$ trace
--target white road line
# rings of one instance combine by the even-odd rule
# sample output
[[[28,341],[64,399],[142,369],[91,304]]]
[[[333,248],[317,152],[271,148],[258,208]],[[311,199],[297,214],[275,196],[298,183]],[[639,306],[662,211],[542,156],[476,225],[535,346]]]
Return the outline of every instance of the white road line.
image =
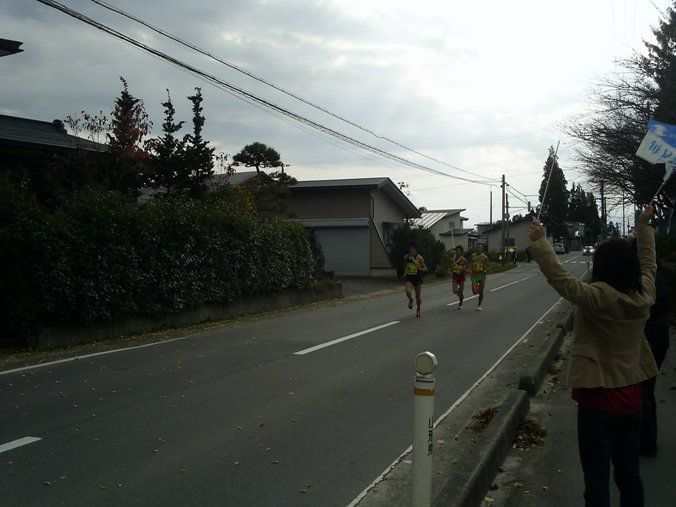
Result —
[[[478,295],[474,295],[463,299],[463,302],[468,301],[474,299],[478,297]],[[459,304],[459,301],[454,301],[456,302],[448,303],[447,306],[451,306]]]
[[[41,438],[33,437],[28,436],[0,445],[0,453],[1,453],[26,445],[36,442],[41,440]]]
[[[383,329],[396,324],[401,321],[392,321],[390,322],[355,333],[320,344],[315,346],[304,349],[294,353],[294,355],[305,355],[318,350],[352,339],[363,335],[369,333]]]
[[[526,336],[550,313],[563,298],[559,298],[517,341],[516,341],[470,388],[453,403],[449,409],[445,412],[435,421],[434,425],[435,429],[439,423],[444,419],[474,391],[495,369],[514,348],[523,341]],[[408,453],[412,451],[412,446],[410,446],[398,457],[373,481],[353,500],[349,503],[347,507],[355,507],[368,493],[371,489],[383,480],[387,473],[393,469]]]
[[[531,276],[512,282],[496,288],[491,289],[490,292],[494,292],[502,289],[520,282],[533,278],[533,276]]]
[[[54,365],[99,356],[154,346],[165,344],[194,337],[194,335],[187,335],[167,340],[154,342],[142,345],[133,346],[115,349],[78,356],[27,366],[4,371],[0,371],[0,376],[20,372]]]
[[[573,257],[564,261],[564,264],[569,263],[573,260],[578,258],[582,256],[581,255],[577,255]]]

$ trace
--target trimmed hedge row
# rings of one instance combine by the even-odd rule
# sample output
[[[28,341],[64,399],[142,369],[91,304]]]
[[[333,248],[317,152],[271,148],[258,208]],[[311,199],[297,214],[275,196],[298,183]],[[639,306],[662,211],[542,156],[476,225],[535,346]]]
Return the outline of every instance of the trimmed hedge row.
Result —
[[[224,304],[242,296],[272,293],[287,288],[306,288],[313,279],[314,259],[303,227],[297,224],[263,219],[248,207],[221,197],[202,200],[185,198],[157,199],[139,205],[115,193],[83,193],[75,195],[55,211],[46,209],[29,196],[10,187],[2,187],[0,191],[0,305],[3,315],[0,321],[0,345],[21,345],[25,338],[45,326],[79,326],[97,323],[107,323],[126,316],[159,317],[208,304]]]

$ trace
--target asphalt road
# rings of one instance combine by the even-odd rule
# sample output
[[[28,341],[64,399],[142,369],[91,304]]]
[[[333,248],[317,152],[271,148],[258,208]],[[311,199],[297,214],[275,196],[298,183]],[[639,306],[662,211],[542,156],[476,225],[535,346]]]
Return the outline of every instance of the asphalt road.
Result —
[[[430,350],[438,356],[436,412],[440,415],[478,379],[532,325],[559,299],[532,263],[489,277],[483,312],[476,312],[476,300],[468,300],[463,311],[458,311],[448,283],[423,288],[423,317],[417,320],[401,294],[324,305],[231,325],[174,341],[0,375],[0,488],[3,506],[62,505],[298,505],[345,506],[411,444],[413,359],[419,351]],[[583,258],[574,253],[561,258],[577,277],[587,268]],[[40,438],[30,444],[24,437]]]

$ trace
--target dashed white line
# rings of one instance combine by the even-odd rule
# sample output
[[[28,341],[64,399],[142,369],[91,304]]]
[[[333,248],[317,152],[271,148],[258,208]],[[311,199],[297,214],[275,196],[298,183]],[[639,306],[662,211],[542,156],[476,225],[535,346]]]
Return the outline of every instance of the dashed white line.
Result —
[[[530,276],[504,285],[496,288],[491,289],[490,292],[494,292],[526,280],[533,278],[535,276]]]
[[[377,331],[399,323],[401,321],[392,321],[387,323],[377,326],[355,333],[339,338],[311,347],[304,349],[294,353],[294,355],[305,355],[318,350],[361,336],[365,334]]]
[[[16,448],[36,442],[41,440],[41,438],[28,436],[15,440],[11,441],[7,443],[0,445],[0,453],[2,453]]]

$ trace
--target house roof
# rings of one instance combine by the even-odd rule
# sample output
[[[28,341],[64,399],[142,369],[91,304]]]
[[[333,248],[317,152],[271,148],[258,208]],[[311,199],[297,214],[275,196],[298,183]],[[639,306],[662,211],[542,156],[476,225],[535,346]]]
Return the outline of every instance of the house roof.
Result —
[[[456,236],[468,234],[474,230],[470,228],[455,228],[450,230],[443,233],[440,233],[441,236]]]
[[[369,218],[350,218],[348,219],[296,219],[290,220],[301,223],[305,227],[313,228],[317,227],[324,228],[365,227],[369,227]]]
[[[408,217],[417,218],[421,216],[421,212],[418,209],[394,183],[389,177],[376,177],[374,178],[362,178],[300,181],[291,187],[292,192],[313,190],[330,189],[377,189],[382,190],[405,212]]]
[[[431,227],[441,220],[449,216],[458,214],[466,210],[464,209],[441,209],[437,210],[426,210],[421,212],[422,216],[418,219],[414,221],[415,224],[427,228]],[[465,217],[459,217],[463,220],[467,220]]]
[[[0,57],[18,53],[24,50],[19,48],[23,44],[22,42],[0,38]]]
[[[58,120],[50,122],[5,115],[0,115],[0,144],[42,149],[65,150],[79,148],[91,151],[104,151],[108,149],[106,145],[68,134],[62,122]]]
[[[257,171],[243,171],[241,172],[236,172],[232,174],[215,174],[210,178],[209,185],[211,187],[216,187],[221,186],[227,184],[235,185],[242,184],[249,180],[257,175]]]

